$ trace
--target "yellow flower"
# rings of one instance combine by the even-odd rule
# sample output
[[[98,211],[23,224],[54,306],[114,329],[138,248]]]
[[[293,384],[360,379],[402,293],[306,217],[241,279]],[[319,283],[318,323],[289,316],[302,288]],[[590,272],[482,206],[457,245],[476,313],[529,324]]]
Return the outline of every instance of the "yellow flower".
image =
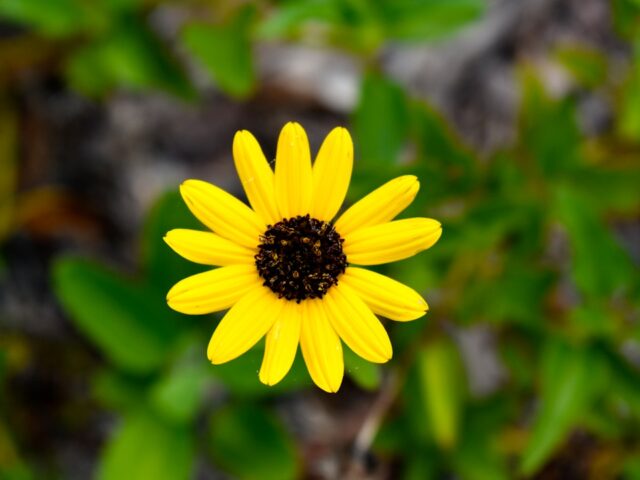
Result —
[[[167,293],[170,308],[186,314],[203,314],[229,309],[214,332],[208,347],[208,357],[213,364],[221,364],[242,355],[266,335],[265,352],[259,375],[260,380],[267,385],[277,384],[291,368],[299,344],[310,375],[318,386],[328,392],[336,392],[341,385],[344,369],[341,340],[358,355],[371,362],[384,363],[392,357],[392,347],[388,335],[376,314],[398,321],[414,320],[424,315],[429,306],[416,291],[386,276],[352,265],[376,265],[404,259],[432,246],[442,234],[439,221],[426,218],[393,219],[414,200],[420,184],[415,176],[402,176],[386,183],[350,207],[333,223],[333,219],[342,205],[350,180],[353,161],[353,145],[348,131],[340,127],[334,129],[325,139],[312,166],[307,135],[298,123],[288,123],[283,128],[278,141],[274,173],[254,137],[247,131],[239,131],[234,137],[233,154],[236,168],[252,208],[214,185],[198,180],[187,180],[181,186],[181,193],[190,210],[211,232],[177,229],[168,232],[164,239],[174,251],[192,262],[221,267],[181,280]]]

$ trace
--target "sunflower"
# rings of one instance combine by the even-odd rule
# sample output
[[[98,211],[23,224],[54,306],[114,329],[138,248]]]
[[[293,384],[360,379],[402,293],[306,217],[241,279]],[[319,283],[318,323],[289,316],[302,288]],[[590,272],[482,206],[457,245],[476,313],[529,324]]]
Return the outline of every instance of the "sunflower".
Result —
[[[324,141],[312,166],[308,139],[302,127],[294,122],[285,125],[279,135],[274,172],[257,142],[249,131],[236,132],[232,156],[251,208],[215,185],[199,180],[186,180],[179,189],[189,209],[210,231],[175,229],[167,233],[164,240],[178,254],[193,262],[219,267],[181,280],[167,293],[167,302],[172,309],[187,314],[203,314],[229,309],[215,330],[208,346],[207,355],[212,364],[222,364],[242,355],[266,335],[265,349],[258,379],[269,386],[278,383],[290,369],[300,343],[303,357],[313,381],[326,392],[336,392],[341,385],[344,369],[342,342],[358,355],[371,362],[384,363],[392,357],[392,345],[385,329],[375,314],[397,321],[408,321],[424,316],[429,306],[416,291],[384,275],[355,266],[377,265],[404,259],[432,246],[439,238],[442,232],[440,222],[427,218],[392,220],[414,200],[420,184],[415,176],[401,176],[381,186],[350,207],[333,223],[347,192],[353,166],[353,145],[348,131],[341,127],[333,129]]]

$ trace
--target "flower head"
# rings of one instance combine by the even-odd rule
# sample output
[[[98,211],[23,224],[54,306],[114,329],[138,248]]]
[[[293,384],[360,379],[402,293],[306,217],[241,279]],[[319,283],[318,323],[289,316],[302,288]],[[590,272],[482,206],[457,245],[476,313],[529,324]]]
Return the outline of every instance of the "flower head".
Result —
[[[229,309],[212,335],[207,354],[212,364],[221,364],[242,355],[266,335],[265,352],[258,378],[267,385],[277,384],[291,368],[299,344],[312,379],[323,390],[334,393],[339,389],[344,373],[342,342],[363,358],[376,363],[384,363],[392,357],[392,347],[388,335],[376,314],[396,321],[408,321],[424,316],[429,306],[416,291],[386,276],[356,266],[383,264],[406,258],[432,246],[441,236],[441,223],[427,218],[392,219],[412,202],[420,186],[415,176],[398,177],[375,190],[349,208],[333,223],[347,192],[353,164],[353,145],[347,129],[337,127],[327,136],[312,165],[307,135],[298,123],[288,123],[283,128],[278,141],[275,166],[272,170],[255,138],[247,131],[239,131],[234,138],[233,151],[235,165],[252,208],[214,185],[198,180],[186,180],[181,187],[181,193],[190,210],[212,232],[178,229],[168,232],[164,239],[177,253],[194,262],[219,267],[184,279],[176,284],[166,295],[170,308],[186,314],[202,314]]]

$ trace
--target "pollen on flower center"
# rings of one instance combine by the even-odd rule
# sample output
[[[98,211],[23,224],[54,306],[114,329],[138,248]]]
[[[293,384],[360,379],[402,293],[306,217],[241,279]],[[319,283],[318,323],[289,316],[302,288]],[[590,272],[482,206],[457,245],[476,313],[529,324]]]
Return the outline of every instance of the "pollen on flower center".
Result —
[[[269,225],[265,233],[260,238],[259,252],[255,256],[256,265],[260,276],[265,280],[264,284],[280,297],[299,302],[308,298],[322,298],[331,286],[337,284],[339,276],[346,271],[347,260],[342,247],[343,240],[331,224],[306,215],[282,220],[274,225]]]

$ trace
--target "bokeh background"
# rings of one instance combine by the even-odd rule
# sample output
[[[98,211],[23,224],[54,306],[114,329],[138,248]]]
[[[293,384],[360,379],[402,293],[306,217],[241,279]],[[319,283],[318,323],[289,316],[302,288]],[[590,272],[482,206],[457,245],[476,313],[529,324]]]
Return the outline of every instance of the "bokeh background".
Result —
[[[353,479],[640,479],[640,1],[634,0],[306,0],[282,2],[125,0],[0,0],[0,478],[5,479]],[[407,324],[388,324],[396,356],[387,366],[374,366],[346,351],[347,374],[339,394],[328,395],[313,386],[299,357],[285,381],[271,389],[257,381],[262,345],[223,367],[212,367],[205,358],[206,344],[220,316],[187,317],[168,310],[163,297],[174,281],[202,269],[172,254],[161,238],[172,227],[199,227],[183,206],[176,187],[191,176],[211,181],[242,197],[231,156],[232,134],[240,129],[252,130],[272,159],[280,127],[292,119],[306,127],[314,151],[333,126],[346,125],[355,137],[356,163],[348,204],[397,174],[418,174],[423,188],[407,214],[441,219],[445,231],[438,245],[418,257],[379,269],[422,291],[432,307],[427,317]]]

